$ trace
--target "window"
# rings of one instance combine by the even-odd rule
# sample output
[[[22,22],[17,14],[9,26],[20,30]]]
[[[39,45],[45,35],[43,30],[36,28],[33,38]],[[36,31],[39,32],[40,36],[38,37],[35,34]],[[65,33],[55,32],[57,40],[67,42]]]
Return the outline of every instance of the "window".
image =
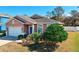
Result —
[[[42,33],[42,25],[40,23],[38,26],[38,33]]]

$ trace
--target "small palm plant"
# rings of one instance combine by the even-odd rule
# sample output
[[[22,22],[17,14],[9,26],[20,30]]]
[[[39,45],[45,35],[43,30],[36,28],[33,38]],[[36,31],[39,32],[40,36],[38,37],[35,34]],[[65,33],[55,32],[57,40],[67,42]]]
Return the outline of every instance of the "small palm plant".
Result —
[[[33,39],[35,42],[36,43],[38,43],[41,35],[40,33],[34,32],[32,35]]]

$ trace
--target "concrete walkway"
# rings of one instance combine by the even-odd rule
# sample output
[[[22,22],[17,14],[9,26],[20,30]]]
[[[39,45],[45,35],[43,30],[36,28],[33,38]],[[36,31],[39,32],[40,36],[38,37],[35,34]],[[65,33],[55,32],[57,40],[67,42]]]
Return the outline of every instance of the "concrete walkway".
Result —
[[[23,41],[19,40],[14,41],[8,40],[1,40],[0,38],[0,46],[4,45],[11,42],[18,42],[16,43],[21,42]]]
[[[10,42],[13,42],[9,40],[0,40],[0,46],[4,45]]]

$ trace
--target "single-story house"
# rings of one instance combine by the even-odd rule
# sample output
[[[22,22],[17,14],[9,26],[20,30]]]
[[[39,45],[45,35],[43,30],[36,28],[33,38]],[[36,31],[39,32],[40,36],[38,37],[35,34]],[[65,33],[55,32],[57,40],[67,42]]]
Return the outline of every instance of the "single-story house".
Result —
[[[6,24],[7,31],[7,35],[12,36],[17,36],[23,34],[30,34],[34,32],[39,32],[43,33],[46,29],[48,25],[55,23],[57,23],[61,24],[61,23],[55,20],[52,20],[46,17],[34,18],[26,16],[15,16],[14,18],[16,19],[10,19]]]

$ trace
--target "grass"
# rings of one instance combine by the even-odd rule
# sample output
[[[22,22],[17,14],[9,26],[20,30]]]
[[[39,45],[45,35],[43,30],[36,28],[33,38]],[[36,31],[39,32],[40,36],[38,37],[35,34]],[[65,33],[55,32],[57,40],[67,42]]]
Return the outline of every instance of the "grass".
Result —
[[[60,52],[79,52],[79,32],[68,32],[68,39],[60,44],[60,47],[55,51]]]
[[[79,32],[68,32],[68,39],[60,44],[59,42],[60,46],[56,49],[56,52],[79,52]],[[2,46],[0,46],[0,52],[29,52],[29,47],[25,47],[20,44],[18,44],[15,42],[11,42]]]
[[[77,52],[78,51],[79,53],[79,33],[77,32],[75,33],[74,42],[74,50],[73,51]]]
[[[25,47],[20,44],[18,44],[15,42],[11,42],[2,46],[0,46],[0,52],[28,52],[29,51],[28,47]]]

